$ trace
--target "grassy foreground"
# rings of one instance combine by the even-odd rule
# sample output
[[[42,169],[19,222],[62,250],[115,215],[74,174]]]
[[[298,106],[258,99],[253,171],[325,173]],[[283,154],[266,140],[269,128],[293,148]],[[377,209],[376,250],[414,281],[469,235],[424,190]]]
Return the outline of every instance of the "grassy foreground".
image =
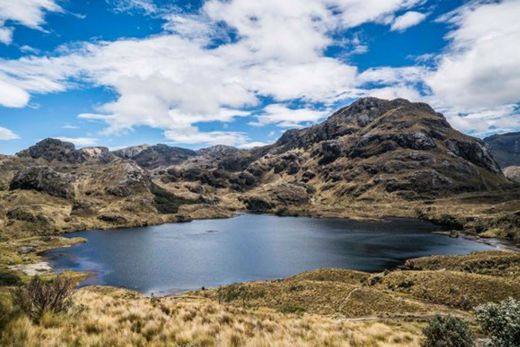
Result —
[[[38,324],[13,309],[11,318],[0,333],[0,345],[4,346],[289,346],[419,346],[423,340],[422,329],[435,314],[456,316],[469,322],[477,336],[481,333],[474,321],[472,309],[477,305],[512,297],[520,300],[520,253],[492,251],[461,256],[419,258],[407,262],[405,269],[375,274],[336,269],[324,269],[303,273],[286,279],[236,284],[223,287],[197,291],[178,296],[150,298],[128,290],[99,286],[87,287],[74,291],[71,309],[61,314],[46,313]],[[0,300],[4,302],[4,307],[10,306],[9,285],[0,286]]]

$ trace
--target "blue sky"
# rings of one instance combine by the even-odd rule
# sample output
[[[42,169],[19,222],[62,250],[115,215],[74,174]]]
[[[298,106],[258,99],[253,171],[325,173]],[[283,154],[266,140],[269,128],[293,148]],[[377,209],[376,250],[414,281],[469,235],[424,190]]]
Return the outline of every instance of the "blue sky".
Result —
[[[480,137],[493,133],[520,130],[519,104],[520,100],[520,1],[332,0],[231,0],[181,1],[147,0],[0,0],[0,153],[14,153],[46,137],[62,138],[81,146],[101,145],[113,148],[145,143],[166,143],[192,148],[198,148],[221,143],[243,148],[273,142],[288,128],[306,126],[321,121],[334,110],[362,96],[400,97],[427,102],[443,113],[454,127],[466,133]]]

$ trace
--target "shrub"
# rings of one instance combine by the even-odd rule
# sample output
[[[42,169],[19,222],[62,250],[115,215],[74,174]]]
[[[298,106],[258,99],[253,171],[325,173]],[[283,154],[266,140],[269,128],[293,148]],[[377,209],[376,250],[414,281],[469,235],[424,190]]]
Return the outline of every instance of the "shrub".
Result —
[[[305,312],[305,309],[299,306],[294,305],[285,303],[280,306],[279,311],[283,313],[288,313],[301,314]]]
[[[423,344],[424,347],[469,347],[474,346],[473,338],[466,322],[458,318],[450,316],[435,316],[429,323],[427,327],[423,330],[426,339]]]
[[[489,345],[493,346],[508,347],[516,347],[520,345],[520,301],[510,298],[498,303],[490,303],[479,306],[475,309],[477,321],[479,322],[485,332],[490,335],[490,341]]]
[[[65,311],[71,305],[71,295],[75,285],[73,280],[64,276],[60,276],[48,281],[44,281],[35,275],[28,284],[17,288],[12,291],[12,296],[13,304],[30,317],[34,322],[39,322],[45,312],[50,312],[57,313]]]

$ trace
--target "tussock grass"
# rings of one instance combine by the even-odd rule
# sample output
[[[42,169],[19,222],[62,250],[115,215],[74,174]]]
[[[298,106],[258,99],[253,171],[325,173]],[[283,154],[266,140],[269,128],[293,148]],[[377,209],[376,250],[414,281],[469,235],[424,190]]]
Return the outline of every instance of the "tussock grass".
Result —
[[[509,297],[520,298],[520,283],[514,279],[468,273],[453,271],[433,271],[425,270],[423,271],[398,271],[392,272],[385,276],[381,283],[377,287],[389,289],[396,292],[406,293],[415,298],[429,302],[438,304],[442,304],[466,310],[469,310],[478,305],[493,301],[498,301],[503,300]]]
[[[323,315],[334,315],[349,318],[373,316],[382,317],[420,317],[432,315],[432,312],[447,312],[446,307],[414,298],[397,291],[392,291],[380,286],[373,286],[369,284],[370,274],[348,270],[334,269],[322,269],[300,274],[284,280],[263,281],[235,284],[219,288],[196,292],[194,294],[211,298],[223,303],[228,303],[238,306],[248,308],[268,307],[283,313],[295,313],[300,314],[304,312]]]
[[[167,297],[153,300],[124,290],[108,288],[91,287],[78,290],[74,296],[74,304],[84,308],[70,316],[45,315],[39,325],[34,324],[27,318],[22,316],[10,322],[5,328],[0,344],[8,346],[60,346],[64,345],[87,346],[289,346],[419,346],[421,339],[421,324],[412,322],[389,323],[366,321],[354,322],[311,314],[298,315],[294,314],[284,314],[268,309],[247,309],[230,305],[221,304],[209,299],[199,298],[195,299]]]
[[[405,263],[406,268],[414,270],[449,270],[466,272],[487,275],[509,277],[515,277],[520,278],[520,253],[516,252],[492,251],[476,252],[468,255],[455,257],[453,256],[437,256],[423,257],[409,260]]]

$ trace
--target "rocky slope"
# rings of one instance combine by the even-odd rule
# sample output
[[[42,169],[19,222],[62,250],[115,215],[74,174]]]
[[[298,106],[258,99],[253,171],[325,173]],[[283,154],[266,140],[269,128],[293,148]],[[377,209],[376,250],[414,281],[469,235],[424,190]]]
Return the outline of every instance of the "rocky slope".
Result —
[[[365,97],[334,113],[325,122],[305,129],[289,130],[274,144],[247,150],[224,146],[217,146],[195,151],[164,145],[132,147],[112,152],[102,147],[77,149],[71,144],[48,138],[14,156],[0,156],[0,230],[6,235],[100,227],[104,228],[167,222],[189,218],[219,217],[231,215],[236,210],[352,217],[412,216],[447,221],[455,225],[470,224],[479,231],[486,231],[496,219],[494,214],[482,212],[497,201],[483,203],[467,196],[496,195],[509,204],[506,210],[514,213],[518,208],[504,192],[510,192],[510,182],[504,176],[483,142],[454,130],[443,116],[424,104],[398,99],[390,101]],[[468,216],[465,209],[458,209],[465,220],[459,221],[446,201],[463,195],[462,201],[471,206],[473,215]],[[508,211],[504,222],[491,227],[516,228],[520,215],[512,217]],[[476,223],[476,213],[482,213],[489,221]]]
[[[129,159],[135,162],[140,166],[147,169],[153,169],[180,163],[191,157],[195,156],[197,153],[191,150],[177,147],[172,147],[162,144],[151,146],[145,145],[129,147],[119,150],[113,152],[114,155],[124,159]]]

